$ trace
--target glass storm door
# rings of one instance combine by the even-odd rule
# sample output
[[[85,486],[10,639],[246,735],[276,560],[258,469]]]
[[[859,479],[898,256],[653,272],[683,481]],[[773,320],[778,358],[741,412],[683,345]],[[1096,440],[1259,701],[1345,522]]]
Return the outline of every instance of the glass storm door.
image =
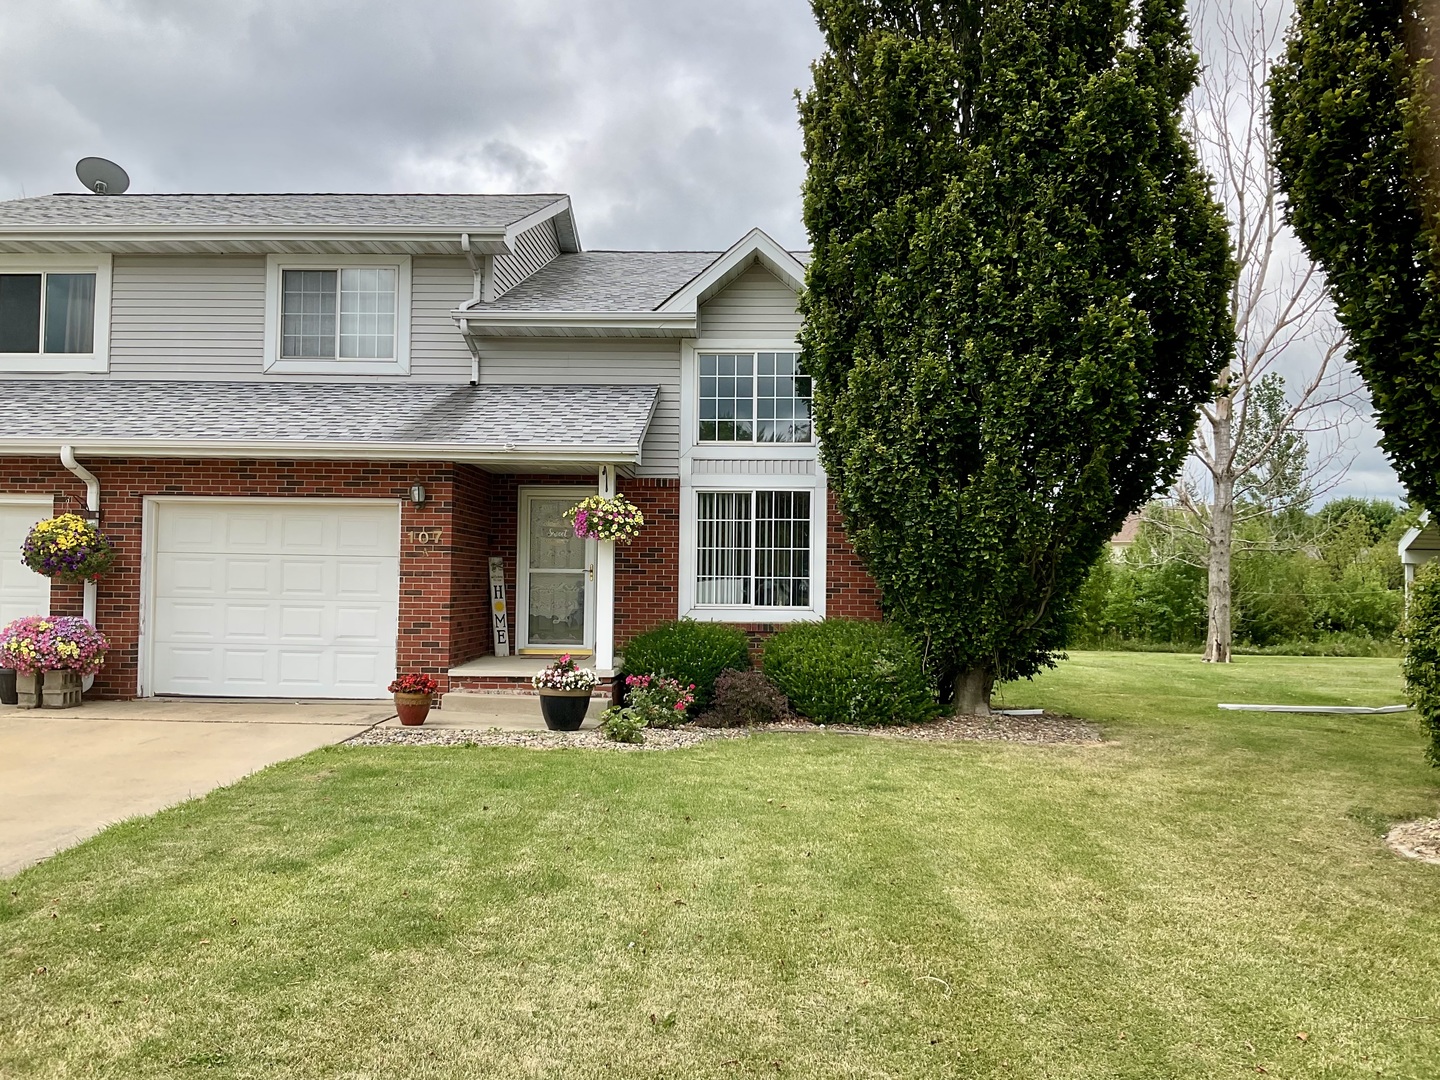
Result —
[[[526,592],[523,647],[587,649],[593,645],[595,542],[575,537],[572,525],[563,514],[584,495],[554,495],[526,494],[523,500],[524,569]]]

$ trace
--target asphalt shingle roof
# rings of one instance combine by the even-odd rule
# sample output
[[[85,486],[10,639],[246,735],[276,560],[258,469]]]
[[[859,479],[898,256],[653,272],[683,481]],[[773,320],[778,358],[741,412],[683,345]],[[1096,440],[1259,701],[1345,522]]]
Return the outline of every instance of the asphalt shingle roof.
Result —
[[[317,383],[213,383],[170,381],[11,381],[0,383],[0,440],[100,440],[159,439],[187,442],[252,440],[342,443],[474,445],[477,449],[503,447],[589,448],[641,446],[659,388],[645,385],[384,385]]]
[[[222,227],[230,225],[257,226],[405,226],[464,229],[508,226],[566,197],[558,194],[158,194],[97,195],[65,193],[0,202],[0,231],[7,225],[181,226]]]
[[[590,251],[562,254],[525,281],[492,303],[473,305],[475,312],[568,310],[583,311],[652,311],[717,259],[722,252],[684,251]]]

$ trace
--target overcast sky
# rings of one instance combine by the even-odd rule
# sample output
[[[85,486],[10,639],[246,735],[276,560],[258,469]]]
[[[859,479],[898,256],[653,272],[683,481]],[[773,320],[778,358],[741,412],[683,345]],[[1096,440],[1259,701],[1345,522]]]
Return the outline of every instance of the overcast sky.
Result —
[[[130,171],[133,191],[568,192],[573,198],[585,247],[724,249],[755,225],[790,247],[806,247],[798,194],[803,174],[794,99],[822,42],[803,0],[274,0],[2,0],[0,15],[0,198],[79,190],[72,166],[85,154],[111,157]],[[1356,434],[1357,457],[1337,494],[1399,495],[1395,480],[1367,427]]]

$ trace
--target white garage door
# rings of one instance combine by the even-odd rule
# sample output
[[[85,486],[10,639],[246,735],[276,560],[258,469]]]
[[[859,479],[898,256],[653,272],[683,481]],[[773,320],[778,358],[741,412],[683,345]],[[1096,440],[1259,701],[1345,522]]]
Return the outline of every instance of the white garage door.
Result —
[[[50,597],[50,580],[30,570],[21,560],[20,551],[23,543],[31,528],[39,521],[52,516],[53,511],[51,502],[8,502],[0,494],[0,627],[18,618],[49,613]]]
[[[313,503],[158,503],[154,517],[151,693],[219,696],[367,698],[383,697],[395,671],[398,612],[399,506],[351,505],[333,501]]]

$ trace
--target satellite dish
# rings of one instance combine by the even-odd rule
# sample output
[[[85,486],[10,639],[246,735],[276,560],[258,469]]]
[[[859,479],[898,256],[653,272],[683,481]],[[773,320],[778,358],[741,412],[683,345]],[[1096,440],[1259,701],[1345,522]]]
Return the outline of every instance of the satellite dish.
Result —
[[[130,182],[128,175],[119,165],[104,158],[91,156],[81,159],[76,166],[76,173],[83,186],[98,194],[122,194],[127,190]]]

